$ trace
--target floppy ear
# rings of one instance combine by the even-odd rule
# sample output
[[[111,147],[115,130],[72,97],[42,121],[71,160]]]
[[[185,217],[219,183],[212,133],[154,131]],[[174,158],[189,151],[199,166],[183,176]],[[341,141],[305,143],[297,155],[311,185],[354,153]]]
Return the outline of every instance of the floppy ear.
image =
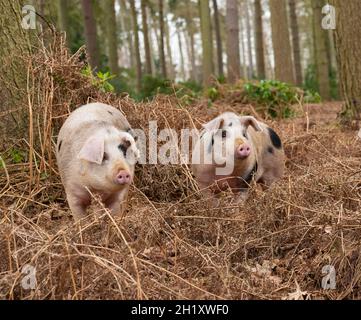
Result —
[[[258,121],[252,116],[241,116],[240,118],[240,122],[245,128],[249,128],[247,127],[252,126],[255,130],[256,131],[263,131],[263,130]]]
[[[105,138],[100,135],[95,135],[88,138],[79,153],[78,156],[79,159],[85,160],[93,163],[100,164],[102,163],[104,152],[104,139]]]
[[[208,131],[217,130],[223,127],[224,121],[223,117],[218,117],[203,125],[203,128]]]

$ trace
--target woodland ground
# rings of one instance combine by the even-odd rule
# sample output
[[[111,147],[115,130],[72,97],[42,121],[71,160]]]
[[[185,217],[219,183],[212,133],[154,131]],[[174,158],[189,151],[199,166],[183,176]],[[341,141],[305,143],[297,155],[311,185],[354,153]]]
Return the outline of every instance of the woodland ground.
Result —
[[[202,196],[188,168],[180,165],[164,166],[145,165],[137,167],[135,184],[131,189],[127,213],[123,217],[113,218],[95,200],[87,219],[76,225],[71,218],[52,152],[58,122],[75,106],[88,101],[107,102],[123,110],[134,128],[146,128],[149,120],[158,120],[158,127],[166,126],[178,129],[197,126],[225,110],[257,115],[254,106],[242,103],[236,96],[221,99],[209,107],[207,101],[199,100],[187,105],[175,98],[160,96],[147,103],[135,103],[129,98],[100,93],[86,84],[78,73],[75,61],[69,58],[61,60],[57,54],[57,65],[50,59],[43,59],[42,68],[34,69],[35,86],[42,87],[41,94],[34,95],[34,114],[48,117],[53,125],[50,129],[40,121],[28,122],[34,126],[34,145],[26,138],[10,138],[10,133],[2,143],[4,154],[15,146],[32,154],[22,163],[12,164],[7,161],[0,170],[0,299],[361,299],[361,143],[355,130],[341,129],[336,118],[342,104],[335,102],[312,105],[294,106],[298,113],[294,118],[276,121],[264,120],[278,132],[283,140],[287,158],[285,175],[272,189],[265,192],[253,184],[248,200],[241,206],[235,205],[229,195],[225,194],[219,206],[214,208],[210,201]],[[36,290],[24,290],[20,284],[23,277],[22,267],[27,264],[36,267]],[[323,267],[327,265],[334,266],[336,273],[336,290],[322,290]],[[44,72],[51,65],[52,74]],[[68,80],[64,82],[57,80],[60,76]]]

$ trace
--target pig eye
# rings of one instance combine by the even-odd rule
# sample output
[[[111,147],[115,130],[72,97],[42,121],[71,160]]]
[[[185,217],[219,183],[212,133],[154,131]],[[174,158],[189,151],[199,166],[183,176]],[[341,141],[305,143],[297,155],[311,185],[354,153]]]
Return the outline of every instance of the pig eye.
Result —
[[[246,131],[245,132],[244,130],[243,135],[247,140],[248,138],[248,136]]]
[[[108,154],[104,152],[102,162],[109,160],[109,155]]]
[[[127,150],[129,146],[128,146],[121,144],[118,146],[118,149],[122,152],[124,156],[126,156]]]
[[[222,130],[222,138],[226,138],[227,136],[227,131],[226,130]]]

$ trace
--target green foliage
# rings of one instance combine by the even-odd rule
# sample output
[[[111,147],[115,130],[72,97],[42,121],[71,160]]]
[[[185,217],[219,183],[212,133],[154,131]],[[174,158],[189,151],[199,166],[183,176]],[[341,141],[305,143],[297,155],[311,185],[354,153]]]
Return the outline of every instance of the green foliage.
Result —
[[[96,86],[98,89],[104,92],[112,92],[114,91],[114,87],[110,82],[110,80],[114,78],[115,76],[110,74],[108,71],[103,73],[104,72],[98,71],[95,76],[91,70],[90,66],[88,66],[82,70],[82,74],[87,77],[90,78],[92,85]]]
[[[254,82],[249,82],[244,85],[244,88],[246,96],[249,100],[253,101],[262,106],[266,106],[268,114],[272,117],[288,118],[293,115],[293,110],[291,109],[291,105],[297,102],[297,96],[298,94],[296,88],[288,84],[279,81],[269,80],[261,80],[263,81],[252,83]]]
[[[304,93],[303,100],[301,100],[305,103],[321,103],[322,99],[319,93],[309,90],[305,90]]]
[[[12,162],[16,164],[24,162],[25,157],[23,152],[21,150],[15,149],[11,149],[10,151]]]
[[[312,92],[318,92],[319,90],[317,77],[316,70],[316,66],[313,64],[311,64],[307,66],[305,73],[305,75],[303,87],[307,90],[311,91]]]
[[[148,98],[152,98],[158,94],[169,94],[167,95],[174,93],[174,90],[170,81],[161,77],[154,77],[150,75],[145,75],[142,79],[142,88],[141,92],[136,95],[135,98],[137,100],[143,100]]]
[[[200,93],[203,89],[202,85],[197,82],[192,80],[188,80],[188,81],[179,82],[178,85],[180,86],[188,89],[195,93]]]
[[[216,100],[220,97],[220,93],[218,89],[214,87],[209,87],[208,89],[207,87],[206,93],[206,97],[210,99],[210,101],[214,102]]]
[[[316,67],[314,64],[310,64],[306,69],[304,82],[303,87],[306,91],[309,91],[314,93],[315,94],[319,91],[319,87],[318,83]],[[331,69],[329,73],[330,85],[331,94],[331,98],[335,100],[339,98],[338,85],[337,73],[335,69]]]
[[[11,163],[16,164],[23,163],[25,160],[26,156],[25,152],[19,149],[13,148],[9,150],[4,154],[6,158],[9,161],[11,161]],[[1,158],[3,157],[0,157],[0,169],[3,165],[3,160],[4,162],[6,161]]]
[[[331,94],[331,98],[336,100],[339,99],[339,85],[338,81],[337,72],[336,70],[332,68],[332,70],[330,70],[330,74],[329,72],[330,78]]]

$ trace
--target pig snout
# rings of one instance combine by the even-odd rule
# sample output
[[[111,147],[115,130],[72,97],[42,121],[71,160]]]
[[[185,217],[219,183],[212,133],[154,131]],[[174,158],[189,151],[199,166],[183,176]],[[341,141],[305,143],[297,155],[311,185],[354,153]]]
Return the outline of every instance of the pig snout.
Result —
[[[236,157],[241,159],[245,159],[246,158],[250,155],[251,151],[251,146],[248,144],[243,144],[239,146],[238,146],[236,150]]]
[[[132,176],[131,175],[128,171],[124,170],[120,170],[116,176],[115,180],[116,184],[122,185],[129,184],[130,184],[132,180]]]

